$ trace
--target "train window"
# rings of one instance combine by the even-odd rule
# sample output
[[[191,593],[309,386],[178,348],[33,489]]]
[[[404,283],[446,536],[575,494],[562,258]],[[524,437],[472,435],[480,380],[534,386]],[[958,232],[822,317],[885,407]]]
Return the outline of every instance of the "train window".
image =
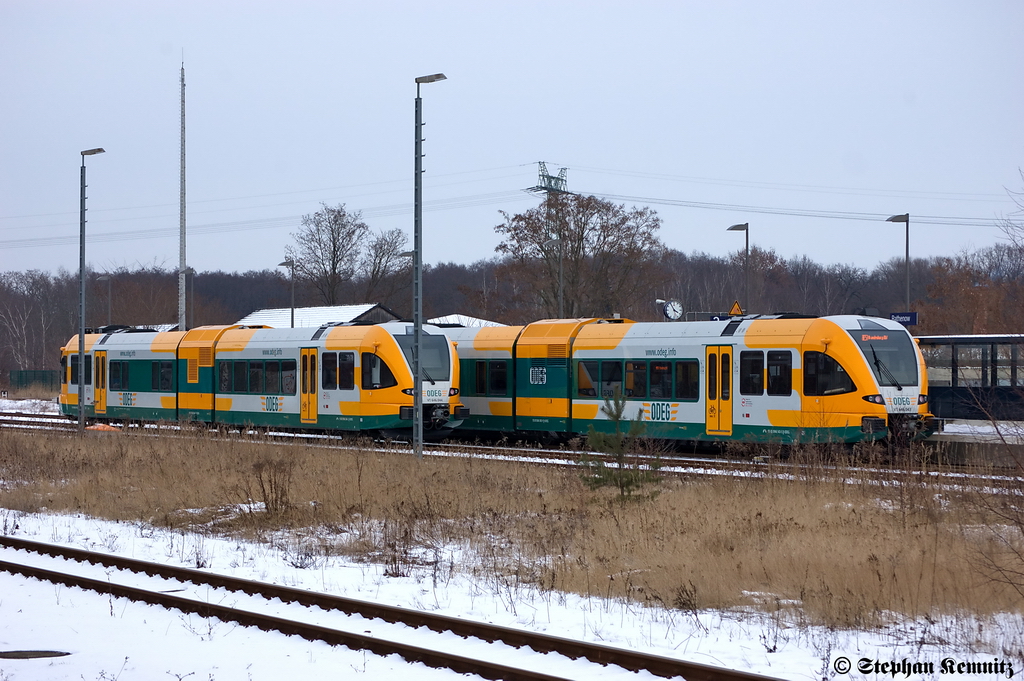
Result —
[[[68,381],[67,370],[67,356],[62,356],[60,362],[61,370],[60,368],[61,383],[66,385]]]
[[[647,362],[626,362],[626,395],[635,398],[647,398]]]
[[[503,396],[507,395],[507,360],[490,361],[489,372],[489,387],[488,394],[494,396]]]
[[[618,361],[603,361],[601,364],[601,396],[605,398],[614,398],[618,395],[622,395],[622,384],[623,380],[622,369],[622,363]]]
[[[220,393],[227,393],[232,391],[232,361],[219,361],[219,377],[218,388]]]
[[[699,363],[695,360],[683,360],[675,362],[675,398],[685,400],[695,400],[699,399]]]
[[[337,353],[331,352],[326,352],[321,354],[321,365],[322,373],[321,384],[324,390],[333,390],[337,389]]]
[[[251,393],[263,394],[264,385],[264,362],[260,360],[249,361],[249,383],[248,388]]]
[[[308,376],[308,355],[302,355],[301,360],[301,394],[305,395],[309,393]]]
[[[581,397],[593,397],[597,396],[597,390],[595,386],[599,383],[599,363],[596,361],[580,361],[577,366],[577,394]]]
[[[396,386],[397,382],[392,372],[386,362],[378,356],[372,353],[362,353],[362,389],[367,390],[381,389]]]
[[[108,368],[109,374],[109,389],[113,391],[127,390],[127,380],[123,381],[124,387],[122,389],[122,365],[125,369],[125,379],[127,378],[127,362],[111,361]]]
[[[355,361],[353,352],[341,352],[337,354],[339,359],[338,368],[338,388],[341,390],[355,390],[354,375]]]
[[[707,373],[708,381],[707,396],[709,400],[718,400],[718,358],[717,354],[709,354],[707,358]]]
[[[487,395],[487,360],[480,360],[475,362],[475,395]]]
[[[821,396],[841,394],[855,391],[856,387],[846,371],[836,360],[824,353],[813,351],[804,352],[804,394],[808,396]]]
[[[173,390],[173,361],[154,361],[152,364],[152,377],[151,386],[153,391],[166,392]]]
[[[1016,386],[1016,367],[1018,358],[1016,356],[1017,344],[1010,345],[996,345],[995,385],[1005,387]]]
[[[670,362],[652,362],[650,366],[650,394],[651,398],[671,398],[672,394],[672,371]]]
[[[310,360],[310,394],[314,394],[317,393],[317,355],[314,350],[309,356]]]
[[[281,393],[281,381],[280,362],[276,360],[271,360],[265,362],[265,389],[267,395],[276,395]]]
[[[730,400],[731,364],[730,354],[723,352],[721,356],[721,400]]]
[[[745,395],[762,395],[764,391],[764,353],[760,351],[741,351],[740,356],[740,394]]]
[[[248,393],[248,371],[247,362],[243,360],[237,360],[233,362],[233,392],[238,393]]]
[[[78,354],[74,355],[71,355],[71,382],[73,385],[77,385],[79,380],[78,373]],[[85,357],[85,362],[84,383],[89,385],[92,381],[92,373],[91,369],[92,365],[92,360],[91,356],[87,354]]]
[[[295,360],[282,360],[282,394],[289,395],[294,395],[296,387],[296,367],[297,365]]]
[[[792,354],[788,351],[769,351],[767,356],[768,370],[768,382],[767,391],[768,395],[783,396],[789,396],[792,391]]]

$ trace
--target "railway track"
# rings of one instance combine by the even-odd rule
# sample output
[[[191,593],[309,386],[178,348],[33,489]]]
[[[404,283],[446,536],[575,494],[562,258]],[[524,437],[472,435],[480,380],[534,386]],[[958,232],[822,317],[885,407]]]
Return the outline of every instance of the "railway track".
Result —
[[[681,678],[690,681],[767,681],[770,677],[695,663],[424,612],[253,581],[9,537],[0,537],[0,546],[15,551],[24,551],[75,563],[87,563],[123,571],[120,575],[101,580],[78,574],[65,563],[43,567],[30,561],[0,560],[0,570],[29,577],[240,624],[383,655],[398,654],[405,660],[493,679],[512,679],[528,681],[556,681],[567,678],[593,678],[600,666],[613,665],[629,671],[644,671],[664,678]],[[168,589],[165,581],[159,591],[127,584],[129,573],[158,577],[175,585],[187,584],[304,606],[307,610],[320,609],[324,611],[385,622],[398,627],[374,627],[375,633],[365,632],[366,622],[360,619],[353,627],[327,626],[270,614],[258,606],[241,609],[172,593],[183,589]],[[525,647],[538,653],[553,653],[573,661],[571,677],[553,675],[536,667],[553,668],[552,660],[545,657],[538,665],[536,656],[512,651]],[[478,647],[443,642],[446,633],[490,643],[487,654],[471,657],[453,652],[452,648],[477,650]],[[424,634],[416,634],[417,644],[408,643],[409,631],[423,629],[438,633],[436,644],[424,644]]]
[[[656,456],[636,456],[636,462],[645,463],[645,458],[661,467],[661,475],[688,478],[712,476],[761,476],[800,475],[803,467],[770,456],[742,458],[685,455],[666,452]],[[549,449],[513,444],[489,445],[445,442],[441,443],[425,443],[425,452],[432,456],[447,457],[470,456],[500,460],[513,460],[537,465],[576,466],[584,454],[591,459],[612,463],[613,458],[590,452],[584,452],[567,449]],[[1021,486],[1015,478],[995,475],[971,476],[948,462],[943,468],[924,471],[919,468],[909,471],[893,466],[874,466],[868,469],[838,468],[862,476],[866,472],[871,474],[873,482],[880,484],[897,484],[913,479],[920,483],[959,485],[981,485],[995,489],[1008,488],[1017,489]],[[262,431],[252,431],[255,441],[269,441],[281,444],[298,444],[343,449],[365,449],[366,445],[331,434]],[[63,415],[0,412],[0,428],[27,431],[75,431],[78,425]],[[182,435],[180,426],[174,422],[137,426],[160,436]],[[378,451],[390,453],[407,453],[411,451],[407,442],[388,440],[374,443]],[[234,429],[222,435],[249,437],[244,432]]]

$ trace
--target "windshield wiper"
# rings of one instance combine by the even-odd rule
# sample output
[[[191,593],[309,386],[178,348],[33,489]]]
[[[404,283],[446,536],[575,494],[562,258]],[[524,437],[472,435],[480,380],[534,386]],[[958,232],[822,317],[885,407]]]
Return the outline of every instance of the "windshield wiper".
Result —
[[[421,370],[425,377],[430,381],[431,385],[435,385],[435,381],[430,376],[426,369],[426,368],[421,366]]]
[[[896,386],[899,391],[902,391],[903,387],[902,386],[888,368],[878,357],[872,344],[869,344],[874,359],[874,363],[877,369]]]

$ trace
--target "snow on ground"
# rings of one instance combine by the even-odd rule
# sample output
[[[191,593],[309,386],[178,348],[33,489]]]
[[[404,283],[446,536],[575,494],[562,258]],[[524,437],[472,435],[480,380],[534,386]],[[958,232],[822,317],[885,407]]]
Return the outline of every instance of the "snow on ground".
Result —
[[[0,399],[0,412],[16,412],[25,413],[56,414],[60,413],[59,406],[55,398],[52,400],[22,400]]]
[[[437,566],[411,569],[408,576],[388,577],[385,566],[334,558],[310,558],[296,550],[154,529],[141,523],[115,523],[74,515],[25,514],[0,509],[0,529],[4,534],[192,568],[201,565],[214,572],[532,630],[789,679],[845,678],[833,671],[839,659],[926,662],[939,665],[942,658],[992,661],[991,654],[967,654],[942,638],[944,622],[909,623],[898,631],[840,632],[816,628],[797,630],[770,616],[756,613],[684,612],[647,608],[618,601],[559,594],[462,575]],[[392,678],[401,673],[409,681],[456,677],[454,673],[408,664],[401,660],[310,642],[91,593],[0,573],[0,650],[55,650],[73,653],[68,657],[28,660],[0,660],[0,681],[190,678],[200,680],[276,680],[284,678]],[[21,561],[28,555],[3,549],[0,559]],[[643,680],[646,675],[624,674],[607,677]],[[1024,668],[1024,660],[1010,661],[1018,673]],[[876,674],[853,674],[849,678],[876,678]]]
[[[156,529],[142,523],[116,523],[75,515],[25,514],[0,508],[0,530],[3,534],[217,572],[230,575],[489,622],[788,679],[952,678],[941,672],[944,659],[956,663],[1002,663],[1002,673],[970,675],[966,678],[1008,678],[1007,664],[1016,676],[1024,670],[1024,659],[1003,659],[956,635],[973,629],[993,643],[1024,638],[1024,624],[1012,616],[971,623],[942,618],[908,622],[888,630],[865,632],[793,627],[781,618],[757,612],[689,612],[642,607],[631,603],[547,592],[486,577],[472,577],[442,566],[410,568],[406,576],[386,576],[387,566],[310,555],[282,540],[277,547]],[[0,572],[0,650],[54,650],[72,653],[65,657],[20,660],[0,659],[0,681],[187,679],[206,681],[305,679],[390,679],[401,675],[404,681],[455,678],[457,674],[376,655],[270,633],[70,588],[50,585]],[[56,413],[54,402],[0,400],[0,411]],[[897,673],[892,664],[931,665],[932,672]],[[0,560],[23,560],[27,555],[3,549]],[[643,680],[646,675],[614,676],[614,669],[607,677]],[[852,673],[844,673],[844,662],[852,663]]]

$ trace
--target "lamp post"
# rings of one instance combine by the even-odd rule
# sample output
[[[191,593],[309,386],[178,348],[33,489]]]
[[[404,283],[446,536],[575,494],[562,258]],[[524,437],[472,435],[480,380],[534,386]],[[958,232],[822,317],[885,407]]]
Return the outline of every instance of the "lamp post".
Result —
[[[101,148],[95,148],[80,152],[82,157],[81,172],[80,215],[80,315],[78,346],[78,430],[80,434],[84,434],[85,424],[85,315],[86,311],[85,266],[86,184],[86,172],[85,157],[106,152]]]
[[[414,243],[413,272],[413,312],[414,332],[413,355],[414,399],[413,448],[416,458],[422,458],[423,424],[422,374],[421,367],[422,319],[422,155],[422,105],[419,85],[443,80],[447,77],[441,73],[416,78],[414,166]]]
[[[295,264],[293,259],[290,258],[278,264],[279,267],[286,267],[290,268],[291,290],[291,328],[295,328]]]
[[[558,315],[560,319],[564,318],[563,295],[563,254],[564,250],[562,246],[562,240],[558,238],[547,240],[542,246],[546,248],[552,245],[558,245],[559,249],[558,256]]]
[[[112,276],[105,274],[106,275],[101,275],[96,278],[96,282],[105,281],[108,283],[108,294],[107,298],[108,306],[108,315],[107,326],[111,326],[111,312]]]
[[[749,223],[731,225],[726,231],[741,231],[745,233],[745,249],[744,272],[745,285],[744,288],[744,301],[748,310],[750,305],[749,288]]]
[[[894,215],[886,219],[887,222],[900,223],[905,223],[906,227],[905,254],[905,264],[906,306],[905,311],[910,312],[910,277],[909,254],[909,231],[910,217],[908,212],[907,214]]]

